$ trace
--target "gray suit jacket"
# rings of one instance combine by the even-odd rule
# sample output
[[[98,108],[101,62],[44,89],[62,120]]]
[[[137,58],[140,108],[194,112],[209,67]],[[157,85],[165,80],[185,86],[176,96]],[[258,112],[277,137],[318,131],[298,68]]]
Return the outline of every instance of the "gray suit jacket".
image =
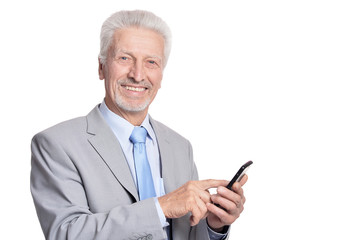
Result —
[[[39,219],[46,238],[58,240],[67,239],[84,239],[88,240],[99,239],[103,240],[122,239],[164,239],[166,236],[160,223],[154,200],[150,199],[140,201],[130,171],[119,143],[112,130],[108,127],[97,106],[87,116],[74,119],[59,124],[35,135],[32,142],[31,190]],[[155,132],[159,146],[163,178],[166,193],[173,191],[188,181],[198,179],[196,167],[193,161],[192,148],[189,142],[178,134],[155,120],[151,119],[151,124]],[[181,218],[172,220],[172,233],[174,240],[192,239],[197,240],[209,240],[206,223],[204,219],[195,227],[189,227],[189,214]]]

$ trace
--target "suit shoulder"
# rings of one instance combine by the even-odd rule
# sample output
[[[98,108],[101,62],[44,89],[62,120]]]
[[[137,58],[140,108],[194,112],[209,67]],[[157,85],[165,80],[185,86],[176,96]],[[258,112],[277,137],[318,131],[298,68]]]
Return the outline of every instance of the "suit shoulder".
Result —
[[[169,137],[174,138],[178,141],[183,141],[189,143],[189,140],[181,135],[177,132],[164,124],[160,122],[153,119],[151,119],[151,123],[153,128],[154,128],[156,132],[160,132],[163,134],[164,134]]]
[[[87,121],[85,116],[81,117],[79,117],[68,120],[61,122],[42,131],[36,134],[33,138],[33,140],[47,138],[51,137],[55,137],[59,138],[64,137],[71,135],[77,134],[79,131],[84,132],[86,131]]]

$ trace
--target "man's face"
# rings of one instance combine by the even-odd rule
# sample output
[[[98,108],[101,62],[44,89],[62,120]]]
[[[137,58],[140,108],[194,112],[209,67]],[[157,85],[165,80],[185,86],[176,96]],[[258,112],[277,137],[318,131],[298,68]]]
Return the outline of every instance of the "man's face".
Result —
[[[106,63],[99,66],[99,77],[101,80],[105,79],[105,88],[106,92],[105,101],[108,107],[114,112],[122,114],[137,113],[141,112],[146,113],[150,104],[156,96],[157,92],[161,85],[164,57],[164,40],[162,36],[154,31],[142,28],[128,28],[115,31],[113,38],[113,42],[109,48]]]

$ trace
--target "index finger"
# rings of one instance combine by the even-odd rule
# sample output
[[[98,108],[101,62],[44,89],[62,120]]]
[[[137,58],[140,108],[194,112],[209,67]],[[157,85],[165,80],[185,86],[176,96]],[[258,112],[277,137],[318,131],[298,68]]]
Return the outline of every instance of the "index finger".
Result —
[[[202,180],[198,181],[198,185],[201,189],[206,190],[212,188],[216,188],[220,186],[227,186],[227,185],[229,181],[224,180],[208,179],[206,180]]]

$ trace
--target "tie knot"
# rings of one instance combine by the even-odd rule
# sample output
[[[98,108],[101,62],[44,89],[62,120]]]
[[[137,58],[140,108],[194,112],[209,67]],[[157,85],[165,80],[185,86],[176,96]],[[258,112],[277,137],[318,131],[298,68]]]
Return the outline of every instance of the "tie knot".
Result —
[[[135,127],[133,130],[133,131],[130,137],[130,141],[134,144],[135,143],[145,143],[146,136],[147,134],[147,130],[145,128],[141,127]]]

